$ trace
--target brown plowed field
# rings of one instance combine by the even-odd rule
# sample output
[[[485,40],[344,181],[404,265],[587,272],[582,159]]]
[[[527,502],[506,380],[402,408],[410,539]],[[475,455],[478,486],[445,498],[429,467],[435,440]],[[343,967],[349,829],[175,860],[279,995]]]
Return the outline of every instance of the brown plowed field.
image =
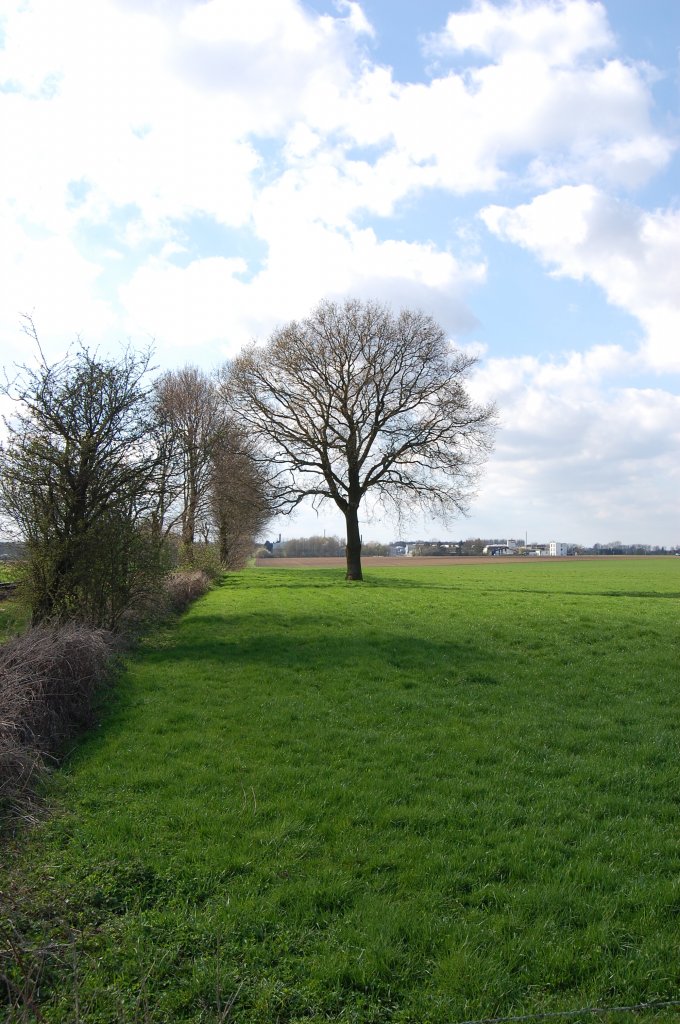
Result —
[[[394,567],[406,568],[418,566],[447,566],[494,565],[504,563],[544,565],[562,561],[596,560],[611,559],[637,559],[653,557],[670,557],[668,556],[639,556],[631,555],[599,556],[584,556],[552,557],[500,556],[400,556],[396,557],[382,556],[362,557],[362,567],[367,568]],[[257,558],[254,565],[259,568],[344,568],[345,560],[340,557],[321,557],[291,558]]]

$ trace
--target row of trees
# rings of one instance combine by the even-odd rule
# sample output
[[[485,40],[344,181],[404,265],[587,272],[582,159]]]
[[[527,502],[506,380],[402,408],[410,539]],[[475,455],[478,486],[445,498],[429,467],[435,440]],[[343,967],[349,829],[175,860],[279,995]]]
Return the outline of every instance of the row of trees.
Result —
[[[240,567],[253,539],[271,517],[271,491],[261,463],[255,460],[253,445],[225,407],[217,379],[190,367],[150,380],[149,353],[125,352],[118,360],[102,359],[80,344],[74,354],[51,366],[42,357],[36,369],[24,367],[15,381],[4,389],[19,403],[16,415],[6,422],[7,440],[0,450],[0,512],[25,543],[28,555],[28,589],[34,620],[77,618],[113,628],[127,609],[152,593],[181,545],[185,561],[193,561],[196,541],[215,540],[225,567]],[[40,342],[30,319],[26,329],[40,353]]]
[[[359,510],[425,511],[442,519],[465,512],[493,436],[494,408],[473,403],[464,386],[475,359],[450,346],[441,327],[423,312],[404,310],[397,315],[377,303],[349,300],[342,304],[324,302],[307,318],[276,330],[265,346],[252,345],[212,376],[189,366],[149,382],[149,355],[128,351],[118,360],[104,360],[81,345],[74,355],[51,367],[43,358],[36,369],[24,368],[16,382],[4,390],[18,401],[19,413],[7,424],[8,440],[0,452],[0,509],[29,546],[35,620],[78,614],[98,623],[111,624],[161,570],[170,539],[178,536],[188,552],[198,539],[216,541],[223,565],[240,565],[249,542],[275,512],[289,513],[303,501],[335,503],[346,520],[347,580],[362,580]],[[27,320],[27,332],[40,352],[34,325]]]

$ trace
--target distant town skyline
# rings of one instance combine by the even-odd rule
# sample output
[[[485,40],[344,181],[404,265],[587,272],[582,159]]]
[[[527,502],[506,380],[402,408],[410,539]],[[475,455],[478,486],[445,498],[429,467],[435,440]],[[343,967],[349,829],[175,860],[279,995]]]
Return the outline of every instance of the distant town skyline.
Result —
[[[498,536],[500,523],[511,534],[591,545],[603,537],[672,547],[680,542],[680,300],[679,96],[680,2],[671,0],[440,0],[419,4],[390,0],[179,0],[143,5],[129,0],[5,0],[0,17],[0,112],[4,141],[0,175],[0,332],[5,370],[37,357],[21,331],[21,313],[33,315],[47,359],[57,360],[77,336],[104,353],[153,344],[159,370],[195,364],[209,371],[291,318],[303,317],[324,297],[355,296],[422,308],[441,322],[452,341],[480,358],[469,382],[474,398],[498,403],[500,431],[468,518],[446,524],[413,518],[407,529],[419,536]],[[342,518],[329,507],[274,524],[289,535],[343,531]],[[398,521],[365,510],[364,537],[391,540],[401,531]]]

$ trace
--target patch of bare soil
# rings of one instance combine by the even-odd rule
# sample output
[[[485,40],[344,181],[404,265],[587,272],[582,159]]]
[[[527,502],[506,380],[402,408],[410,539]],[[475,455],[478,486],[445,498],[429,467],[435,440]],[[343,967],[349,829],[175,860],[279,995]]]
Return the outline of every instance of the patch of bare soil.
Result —
[[[393,567],[406,568],[420,566],[434,567],[439,566],[452,566],[489,565],[513,563],[518,564],[540,564],[611,557],[620,558],[634,558],[640,556],[583,556],[553,557],[496,556],[371,556],[362,558],[362,566],[366,569],[385,567]],[[259,568],[341,568],[345,566],[345,560],[340,557],[319,557],[291,558],[257,558],[255,564]]]
[[[406,568],[420,566],[432,567],[445,566],[495,565],[499,564],[546,565],[558,562],[624,560],[635,560],[673,557],[668,555],[578,555],[561,557],[493,556],[368,556],[362,558],[362,567],[370,569],[384,567]],[[259,568],[344,568],[346,559],[339,557],[275,558],[257,558],[254,565]]]

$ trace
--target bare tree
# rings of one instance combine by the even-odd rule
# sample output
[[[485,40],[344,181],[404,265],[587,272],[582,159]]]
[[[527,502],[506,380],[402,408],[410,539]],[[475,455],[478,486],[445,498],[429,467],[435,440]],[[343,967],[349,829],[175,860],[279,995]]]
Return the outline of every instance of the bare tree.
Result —
[[[158,543],[163,543],[171,532],[176,528],[182,517],[183,506],[180,500],[184,492],[183,455],[172,418],[158,396],[157,382],[153,389],[152,398],[153,417],[151,424],[151,442],[157,454],[154,470],[149,483],[149,522],[151,531]]]
[[[234,421],[228,423],[213,454],[210,496],[212,517],[218,541],[221,564],[230,569],[243,568],[251,551],[254,538],[262,531],[272,516],[272,494],[267,470],[259,459],[255,444]]]
[[[165,450],[167,458],[163,480],[163,517],[171,523],[181,521],[182,542],[190,548],[205,525],[202,521],[209,513],[213,457],[225,428],[225,413],[221,397],[212,377],[195,367],[187,366],[182,369],[165,373],[156,383],[156,403],[159,421],[164,425]],[[177,499],[180,503],[173,516],[172,505]]]
[[[18,413],[6,423],[8,439],[0,449],[0,510],[27,545],[29,556],[29,592],[34,620],[77,617],[110,628],[138,594],[158,579],[162,571],[161,550],[150,542],[147,526],[149,483],[155,470],[156,454],[149,442],[152,418],[145,378],[150,357],[128,351],[118,360],[103,360],[80,345],[75,354],[51,366],[43,359],[36,369],[23,367],[15,384],[2,389],[17,401]],[[38,339],[30,318],[26,330],[40,351]]]
[[[494,422],[494,407],[474,405],[463,385],[475,358],[451,348],[441,327],[423,312],[404,310],[397,315],[377,303],[349,300],[341,305],[325,301],[307,318],[276,331],[264,347],[250,346],[224,372],[225,395],[232,411],[253,437],[265,444],[275,467],[280,510],[290,511],[307,497],[315,503],[331,499],[343,513],[346,521],[347,580],[362,580],[359,507],[368,494],[382,507],[419,508],[443,519],[466,512],[480,465],[491,450]]]

